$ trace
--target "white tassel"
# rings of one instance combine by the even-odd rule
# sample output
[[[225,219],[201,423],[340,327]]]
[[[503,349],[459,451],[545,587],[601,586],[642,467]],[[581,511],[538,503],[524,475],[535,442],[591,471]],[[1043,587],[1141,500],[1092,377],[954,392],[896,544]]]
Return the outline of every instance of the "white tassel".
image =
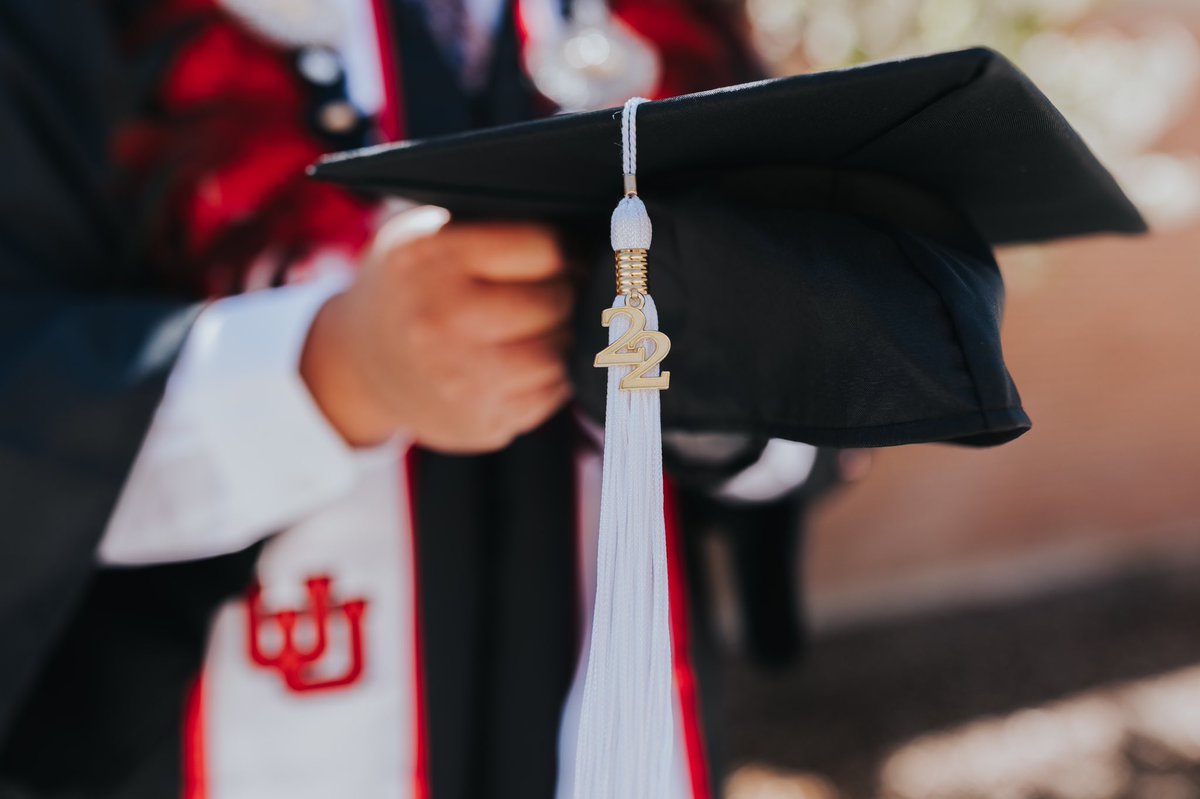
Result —
[[[575,762],[574,799],[660,799],[668,794],[675,747],[668,581],[664,515],[660,401],[658,390],[622,390],[619,382],[635,367],[611,366],[608,371],[603,470],[595,600]],[[652,229],[644,204],[634,194],[621,200],[612,216],[611,235],[614,250],[649,248]],[[626,104],[623,122],[626,176],[636,171],[635,99]],[[650,294],[639,294],[648,332],[658,330],[658,315]],[[609,344],[613,344],[629,330],[630,317],[615,314],[609,326]],[[628,297],[618,294],[612,307],[624,307]],[[647,357],[653,354],[653,341],[642,341]],[[646,376],[657,376],[660,370],[656,365]]]
[[[652,225],[643,201],[635,195],[621,199],[612,215],[610,226],[610,242],[613,250],[632,249],[650,249],[652,237]]]
[[[576,759],[575,795],[577,799],[658,799],[667,795],[674,745],[671,654],[663,492],[660,404],[658,391],[622,391],[618,383],[633,367],[610,367],[608,381],[596,592]],[[657,313],[651,296],[643,295],[647,329],[658,329]],[[610,327],[610,344],[628,328],[628,319],[616,317]],[[625,306],[625,296],[616,296],[614,307]]]

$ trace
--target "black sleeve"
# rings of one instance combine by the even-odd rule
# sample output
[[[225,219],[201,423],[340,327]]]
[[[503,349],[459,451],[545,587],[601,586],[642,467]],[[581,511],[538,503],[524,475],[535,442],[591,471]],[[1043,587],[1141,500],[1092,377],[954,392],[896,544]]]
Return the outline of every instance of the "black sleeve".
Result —
[[[113,119],[121,94],[119,69],[99,4],[91,0],[8,0],[0,5],[0,342],[0,490],[4,499],[0,525],[0,740],[57,636],[70,619],[93,575],[94,551],[161,394],[165,380],[197,310],[195,305],[138,291],[138,271],[129,257],[122,206],[113,198],[114,173],[108,154]]]

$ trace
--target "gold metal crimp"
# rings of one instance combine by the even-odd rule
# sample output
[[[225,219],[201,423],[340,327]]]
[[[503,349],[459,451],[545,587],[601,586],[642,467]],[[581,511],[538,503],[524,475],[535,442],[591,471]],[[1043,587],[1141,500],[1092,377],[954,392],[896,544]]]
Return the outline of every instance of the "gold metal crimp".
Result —
[[[645,247],[615,250],[616,292],[624,295],[631,299],[638,298],[648,293],[648,251]]]

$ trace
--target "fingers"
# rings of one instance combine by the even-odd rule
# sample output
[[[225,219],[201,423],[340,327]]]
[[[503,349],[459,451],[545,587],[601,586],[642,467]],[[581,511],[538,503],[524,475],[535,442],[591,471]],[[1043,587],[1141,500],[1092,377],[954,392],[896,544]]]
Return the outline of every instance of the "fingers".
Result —
[[[467,274],[479,280],[498,283],[542,282],[564,275],[565,266],[557,236],[551,228],[531,223],[473,223],[447,226],[439,235],[456,254]]]
[[[548,419],[569,400],[573,392],[572,387],[563,379],[529,390],[513,394],[493,409],[487,424],[472,431],[471,425],[459,426],[449,435],[423,436],[422,443],[439,451],[464,454],[472,454],[496,451],[509,445],[516,437],[534,430]]]
[[[490,363],[492,374],[487,387],[479,392],[480,398],[492,404],[493,419],[488,429],[497,436],[493,448],[505,447],[514,438],[539,426],[564,404],[572,394],[563,355],[570,339],[567,331],[561,330],[539,338],[495,347]]]
[[[376,234],[373,246],[377,250],[386,251],[404,246],[418,240],[438,233],[450,220],[450,214],[445,208],[427,205],[409,209],[396,214],[385,221]]]
[[[451,316],[450,322],[458,333],[466,338],[489,343],[515,342],[539,336],[563,326],[571,316],[574,300],[572,286],[563,279],[544,283],[498,284],[472,282],[460,289],[460,294],[443,312]]]
[[[557,239],[549,229],[535,224],[449,224],[445,210],[419,207],[393,218],[381,231],[344,304],[348,312],[338,315],[347,331],[341,362],[353,364],[383,411],[384,426],[405,428],[421,443],[443,451],[474,452],[494,450],[542,423],[571,396],[565,361],[574,295]]]
[[[491,379],[494,385],[511,394],[518,394],[566,382],[567,374],[564,356],[570,340],[569,332],[564,328],[533,339],[502,345],[495,349],[491,364]]]
[[[529,432],[542,424],[563,406],[572,396],[572,388],[568,382],[564,381],[530,391],[515,398],[514,433],[518,435]]]
[[[510,428],[514,436],[531,431],[543,423],[569,400],[573,392],[563,363],[561,350],[565,337],[560,337],[556,340],[542,340],[543,350],[538,352],[536,347],[531,347],[526,357],[553,359],[552,364],[543,364],[536,368],[529,368],[524,373],[527,387],[513,391],[509,396],[507,405],[510,409]],[[537,373],[544,382],[534,379]]]

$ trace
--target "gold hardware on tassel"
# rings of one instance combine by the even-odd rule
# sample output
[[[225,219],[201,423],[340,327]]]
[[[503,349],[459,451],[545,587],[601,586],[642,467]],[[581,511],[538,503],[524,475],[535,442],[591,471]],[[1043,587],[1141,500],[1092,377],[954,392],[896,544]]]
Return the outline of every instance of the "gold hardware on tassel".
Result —
[[[627,297],[627,303],[633,307],[640,307],[641,301],[641,295],[648,293],[648,250],[643,248],[617,250],[614,254],[616,275],[616,292]]]
[[[602,312],[602,325],[607,328],[615,317],[622,316],[628,319],[629,327],[618,339],[595,356],[594,366],[604,368],[615,366],[631,366],[635,367],[619,381],[621,390],[664,390],[669,388],[670,371],[662,371],[658,376],[647,376],[647,372],[663,361],[671,349],[671,342],[665,334],[659,331],[646,330],[646,318],[641,308],[648,293],[648,250],[643,247],[615,250],[616,292],[626,297],[626,305],[608,308]],[[648,353],[645,342],[653,343],[653,350]]]
[[[635,107],[644,99],[634,97],[625,106],[622,133],[624,167],[623,182],[624,196],[613,211],[610,230],[610,240],[614,249],[616,293],[625,300],[602,313],[602,326],[609,327],[613,319],[620,316],[628,320],[628,328],[595,356],[594,365],[600,367],[628,366],[633,368],[619,380],[621,390],[662,390],[669,387],[670,372],[664,371],[655,376],[647,376],[666,356],[671,346],[669,338],[658,330],[648,330],[644,308],[650,299],[648,284],[648,250],[652,236],[652,226],[644,204],[637,195],[635,128],[633,124]]]
[[[615,366],[634,366],[632,370],[620,380],[620,389],[625,390],[664,390],[669,388],[670,372],[665,370],[656,376],[647,376],[647,372],[664,360],[672,347],[668,337],[660,331],[645,330],[646,317],[639,307],[616,306],[604,310],[602,314],[602,325],[607,328],[615,317],[622,316],[628,319],[629,327],[618,339],[595,355],[594,366],[605,368]],[[653,343],[653,351],[647,354],[646,341]]]

